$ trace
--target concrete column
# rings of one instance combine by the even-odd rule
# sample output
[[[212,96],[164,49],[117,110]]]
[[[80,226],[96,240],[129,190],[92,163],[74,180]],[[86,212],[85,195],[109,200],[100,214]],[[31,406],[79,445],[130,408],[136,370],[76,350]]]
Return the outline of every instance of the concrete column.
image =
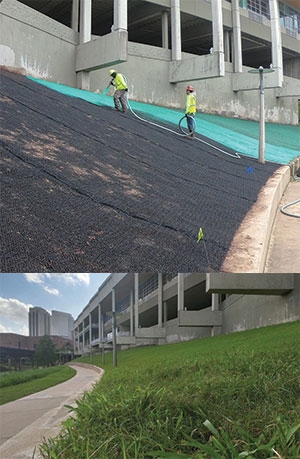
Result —
[[[71,22],[71,26],[74,31],[78,32],[79,16],[79,0],[72,0],[72,11]]]
[[[219,311],[220,307],[219,302],[219,294],[217,293],[212,293],[211,298],[212,311]],[[221,334],[222,330],[222,327],[218,326],[212,326],[211,329],[211,336],[215,336]]]
[[[135,330],[138,330],[139,326],[139,316],[138,305],[139,293],[138,295],[139,289],[139,273],[134,273],[134,293],[135,291],[134,300],[134,307],[135,325]]]
[[[232,59],[233,63],[233,69],[235,73],[242,73],[242,45],[241,34],[240,17],[239,0],[232,0],[231,5],[232,16],[233,36],[233,55]]]
[[[115,31],[121,29],[126,30],[126,32],[128,28],[127,9],[127,0],[114,0],[114,21],[113,30]]]
[[[222,0],[211,0],[212,15],[213,27],[213,52],[224,52],[223,39],[223,31],[222,8]]]
[[[116,311],[115,292],[115,288],[113,288],[112,291],[112,332],[113,352],[113,365],[116,366],[117,366],[117,351],[116,332]]]
[[[181,60],[181,35],[180,12],[180,0],[171,0],[171,29],[172,51],[172,59],[173,61],[177,60]]]
[[[73,352],[75,355],[76,351],[76,329],[74,329],[73,342]]]
[[[162,30],[162,47],[168,49],[169,47],[168,27],[168,12],[163,10],[161,18]]]
[[[219,295],[218,293],[214,293],[211,295],[212,311],[218,311],[219,309]]]
[[[81,0],[80,7],[80,44],[87,42],[91,40],[91,34],[92,12],[92,0]]]
[[[162,327],[162,323],[163,301],[163,286],[162,277],[162,273],[158,273],[158,326],[161,327]]]
[[[280,17],[279,13],[278,0],[269,0],[270,13],[271,29],[272,53],[272,65],[273,69],[277,70],[279,75],[279,84],[282,85],[283,79],[283,64],[282,49],[281,34]]]
[[[84,322],[83,325],[83,342],[82,340],[83,346],[83,352],[85,348],[85,333]]]
[[[230,62],[230,32],[229,30],[225,30],[224,33],[224,58],[226,62]]]
[[[167,306],[167,302],[163,302],[163,306],[164,318],[164,322],[166,325],[167,319],[168,321]]]
[[[92,317],[90,312],[89,314],[89,344],[91,347],[92,335]]]
[[[99,303],[98,308],[98,329],[99,345],[100,348],[100,345],[103,340],[103,335],[102,318],[102,308],[101,303]]]
[[[130,294],[130,336],[134,336],[134,293],[133,289],[131,289]]]
[[[92,0],[81,0],[80,5],[80,35],[79,39],[81,44],[82,44],[91,40],[91,31],[92,15],[92,11],[91,4]],[[76,84],[78,88],[86,90],[90,90],[90,79],[89,72],[81,71],[76,74]]]
[[[184,309],[184,273],[178,273],[178,302],[177,300],[178,306],[178,311],[183,311]]]

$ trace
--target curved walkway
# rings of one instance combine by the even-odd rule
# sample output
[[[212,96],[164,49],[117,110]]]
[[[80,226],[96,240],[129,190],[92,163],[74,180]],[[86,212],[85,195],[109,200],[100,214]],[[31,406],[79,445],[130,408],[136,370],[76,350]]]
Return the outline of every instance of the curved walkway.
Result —
[[[38,446],[44,438],[54,437],[58,434],[61,428],[61,422],[70,415],[69,410],[63,405],[75,405],[76,400],[82,396],[85,391],[91,390],[93,386],[102,376],[103,372],[100,368],[91,365],[73,364],[69,365],[78,372],[74,377],[67,381],[47,389],[3,405],[0,408],[0,457],[3,459],[25,459],[33,457],[33,453],[36,447],[35,459],[39,457],[38,450]]]

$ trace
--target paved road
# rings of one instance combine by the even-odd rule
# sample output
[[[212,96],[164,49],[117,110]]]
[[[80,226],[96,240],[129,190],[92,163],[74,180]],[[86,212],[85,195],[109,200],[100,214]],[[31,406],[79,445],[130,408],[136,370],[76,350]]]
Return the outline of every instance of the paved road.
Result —
[[[283,195],[277,211],[269,245],[269,250],[265,268],[265,272],[272,273],[280,272],[291,273],[300,273],[300,218],[285,215],[280,209],[286,204],[294,202],[300,198],[300,181],[293,181],[288,186]],[[285,209],[287,212],[300,215],[300,203],[298,203]]]
[[[31,459],[34,449],[41,443],[42,439],[52,437],[58,434],[60,430],[60,424],[69,414],[69,410],[63,405],[75,405],[75,401],[81,397],[84,392],[90,390],[93,386],[102,376],[102,371],[98,368],[90,366],[83,367],[71,363],[72,368],[76,369],[77,373],[72,379],[61,384],[3,405],[0,408],[0,455],[1,459]],[[35,458],[39,458],[36,453]]]

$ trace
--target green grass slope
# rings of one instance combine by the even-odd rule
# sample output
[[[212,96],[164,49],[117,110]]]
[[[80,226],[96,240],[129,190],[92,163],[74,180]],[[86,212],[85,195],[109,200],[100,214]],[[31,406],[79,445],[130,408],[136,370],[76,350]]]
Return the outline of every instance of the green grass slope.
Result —
[[[157,347],[136,348],[118,353],[118,368],[113,368],[110,354],[106,356],[106,363],[101,365],[101,356],[94,357],[93,363],[104,367],[105,375],[92,392],[86,394],[75,409],[76,416],[67,420],[59,437],[42,445],[43,457],[59,458],[138,459],[158,457],[171,459],[190,458],[278,458],[291,459],[300,457],[299,434],[300,392],[299,388],[300,376],[300,322],[286,324],[193,341]]]

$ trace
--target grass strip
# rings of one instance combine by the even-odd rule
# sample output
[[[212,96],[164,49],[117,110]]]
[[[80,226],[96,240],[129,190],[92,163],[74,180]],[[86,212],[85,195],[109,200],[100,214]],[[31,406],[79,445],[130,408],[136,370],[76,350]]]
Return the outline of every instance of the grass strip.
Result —
[[[0,405],[40,391],[56,385],[71,378],[76,374],[76,370],[68,366],[56,366],[45,369],[29,370],[22,372],[9,375],[1,376],[1,382],[2,384],[0,394]]]

